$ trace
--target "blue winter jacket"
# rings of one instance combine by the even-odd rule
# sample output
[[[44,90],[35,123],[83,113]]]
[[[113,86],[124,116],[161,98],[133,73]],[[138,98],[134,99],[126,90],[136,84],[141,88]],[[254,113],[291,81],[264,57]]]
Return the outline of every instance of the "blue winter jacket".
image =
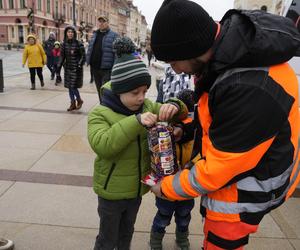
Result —
[[[114,63],[114,61],[115,55],[113,51],[113,44],[114,40],[118,37],[118,34],[109,29],[109,31],[104,35],[102,43],[102,52],[101,69],[111,69]],[[91,56],[96,38],[97,34],[97,32],[95,32],[92,37],[88,47],[88,50],[86,56],[86,61],[88,65],[90,64]]]

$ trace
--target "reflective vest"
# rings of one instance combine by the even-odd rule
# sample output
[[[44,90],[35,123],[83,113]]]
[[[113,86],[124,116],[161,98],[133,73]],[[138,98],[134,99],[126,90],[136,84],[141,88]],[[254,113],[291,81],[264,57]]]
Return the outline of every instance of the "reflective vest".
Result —
[[[300,180],[299,167],[299,136],[300,122],[298,104],[298,86],[297,77],[289,65],[285,63],[267,68],[237,68],[227,71],[218,77],[208,93],[203,94],[198,103],[198,115],[202,129],[202,153],[202,158],[195,164],[191,170],[183,170],[175,175],[164,178],[161,185],[163,194],[174,200],[182,200],[202,196],[201,203],[201,211],[202,215],[212,220],[233,222],[240,221],[255,225],[259,223],[265,214],[282,204],[290,196],[297,186]],[[233,106],[232,113],[227,111]],[[269,107],[271,102],[274,108]],[[245,106],[241,107],[239,102]],[[267,101],[264,103],[264,96]]]

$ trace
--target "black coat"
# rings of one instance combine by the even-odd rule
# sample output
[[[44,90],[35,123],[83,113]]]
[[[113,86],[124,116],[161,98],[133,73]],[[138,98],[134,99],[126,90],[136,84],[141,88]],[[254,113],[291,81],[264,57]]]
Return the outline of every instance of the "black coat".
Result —
[[[85,62],[85,50],[83,44],[77,40],[73,39],[74,40],[67,40],[62,43],[61,50],[61,54],[59,66],[63,65],[64,67],[64,86],[67,88],[81,88],[83,84],[83,66]]]

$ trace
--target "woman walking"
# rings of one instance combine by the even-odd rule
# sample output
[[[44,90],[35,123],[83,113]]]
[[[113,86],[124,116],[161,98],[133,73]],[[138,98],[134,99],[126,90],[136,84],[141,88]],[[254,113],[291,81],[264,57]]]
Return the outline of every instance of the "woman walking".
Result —
[[[71,104],[67,111],[71,111],[76,109],[80,109],[82,107],[83,101],[80,96],[78,88],[81,88],[83,84],[83,66],[85,62],[85,52],[84,47],[82,43],[76,39],[76,29],[72,26],[66,26],[64,33],[64,40],[61,46],[61,53],[59,65],[59,70],[64,64],[64,86],[69,89],[69,93]]]
[[[35,90],[35,78],[36,72],[38,76],[41,84],[41,87],[44,87],[44,83],[42,71],[43,67],[46,63],[47,59],[46,60],[46,55],[42,46],[38,43],[37,43],[35,35],[31,34],[27,36],[27,40],[28,44],[25,47],[23,54],[22,67],[24,67],[27,61],[27,64],[30,72],[31,84],[31,90]]]

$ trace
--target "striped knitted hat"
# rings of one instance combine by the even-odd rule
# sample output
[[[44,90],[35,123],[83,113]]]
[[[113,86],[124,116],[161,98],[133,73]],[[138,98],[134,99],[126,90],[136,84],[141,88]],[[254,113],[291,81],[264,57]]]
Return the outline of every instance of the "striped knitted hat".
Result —
[[[146,85],[148,89],[151,84],[151,77],[145,64],[140,59],[136,58],[133,54],[135,50],[135,46],[131,39],[127,37],[123,37],[115,40],[113,47],[117,56],[114,65],[112,69],[111,80],[111,86],[113,93],[118,94],[128,92],[137,88]]]

